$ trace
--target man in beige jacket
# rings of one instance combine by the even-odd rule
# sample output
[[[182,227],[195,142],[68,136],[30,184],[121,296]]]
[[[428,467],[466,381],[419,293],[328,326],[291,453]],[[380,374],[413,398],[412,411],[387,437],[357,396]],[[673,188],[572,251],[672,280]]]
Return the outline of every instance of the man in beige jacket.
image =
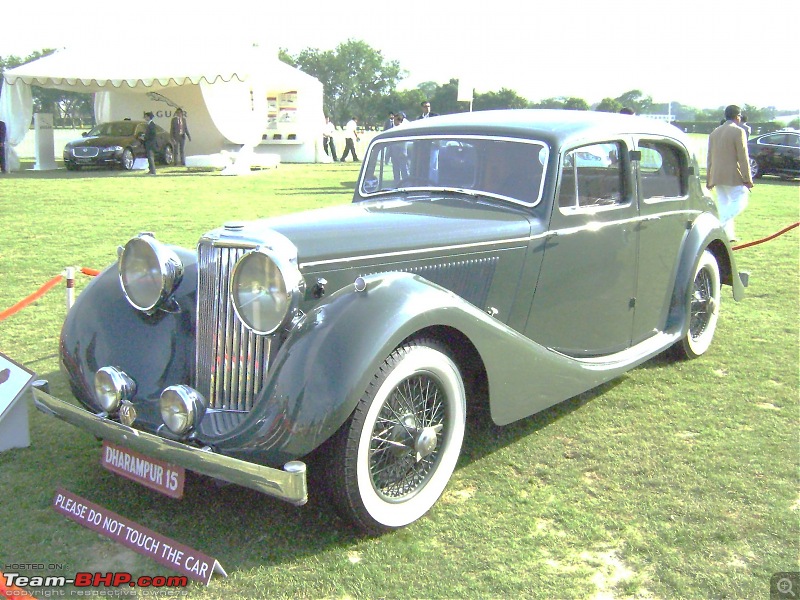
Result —
[[[707,159],[707,181],[706,186],[709,190],[716,188],[718,206],[721,221],[729,238],[735,240],[734,218],[747,207],[749,191],[753,186],[749,165],[746,131],[739,125],[741,118],[741,109],[734,104],[725,108],[726,121],[712,132],[709,137]]]

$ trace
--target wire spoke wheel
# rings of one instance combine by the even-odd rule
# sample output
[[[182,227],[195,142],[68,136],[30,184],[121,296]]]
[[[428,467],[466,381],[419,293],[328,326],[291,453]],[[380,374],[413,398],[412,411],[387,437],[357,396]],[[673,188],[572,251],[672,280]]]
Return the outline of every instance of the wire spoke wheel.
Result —
[[[696,269],[688,305],[688,331],[676,348],[680,356],[686,358],[695,358],[705,353],[711,345],[716,328],[720,305],[720,279],[719,268],[715,258],[707,249],[701,256]]]
[[[466,396],[461,372],[442,345],[432,340],[424,339],[405,343],[388,356],[377,371],[350,419],[340,430],[328,459],[328,467],[331,492],[338,509],[360,527],[370,533],[379,533],[410,524],[428,512],[442,494],[457,463],[465,431],[466,413]]]
[[[437,464],[441,454],[438,445],[439,436],[445,434],[444,429],[447,417],[443,391],[440,383],[429,374],[419,374],[402,382],[385,402],[376,419],[370,445],[370,468],[373,484],[377,492],[388,501],[401,501],[411,495],[425,483]]]

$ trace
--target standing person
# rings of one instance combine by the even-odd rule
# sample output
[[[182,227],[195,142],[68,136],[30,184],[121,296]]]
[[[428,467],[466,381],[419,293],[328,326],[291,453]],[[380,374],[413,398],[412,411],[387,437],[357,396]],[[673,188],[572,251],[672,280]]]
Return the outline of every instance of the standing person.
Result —
[[[341,158],[341,162],[345,162],[346,157],[350,154],[352,154],[353,162],[359,162],[355,147],[355,142],[360,140],[357,129],[358,121],[357,117],[354,116],[345,126],[345,150]]]
[[[191,137],[189,132],[185,114],[181,108],[177,108],[174,115],[171,120],[171,124],[170,128],[171,136],[175,143],[175,152],[174,159],[175,165],[185,166],[186,162],[185,149],[185,144],[187,137],[191,142]]]
[[[744,129],[746,133],[748,138],[751,134],[752,131],[751,127],[747,122],[747,118],[746,116],[743,112],[741,115],[741,121],[739,125]]]
[[[393,112],[388,113],[388,118],[384,125],[384,130],[388,130],[394,126],[394,118],[395,116]]]
[[[0,173],[7,173],[6,162],[6,149],[5,145],[6,137],[6,126],[5,122],[0,120]]]
[[[388,145],[388,154],[392,164],[394,182],[397,186],[398,183],[409,179],[409,170],[406,144],[402,142],[393,142]],[[398,111],[394,116],[393,128],[402,127],[409,122],[404,120],[404,113]]]
[[[418,119],[424,119],[429,117],[438,116],[438,113],[431,112],[431,104],[428,100],[421,102],[422,112]]]
[[[155,153],[157,149],[157,133],[156,126],[154,122],[154,114],[148,111],[145,115],[147,122],[144,137],[144,145],[147,156],[149,168],[149,174],[154,175],[156,174],[155,163]]]
[[[721,221],[730,240],[735,241],[734,217],[744,211],[748,202],[749,190],[754,187],[750,172],[746,131],[740,126],[741,112],[739,106],[731,105],[725,108],[725,122],[716,128],[709,136],[707,160],[707,179],[706,186],[709,190],[716,188],[717,200]]]
[[[323,148],[326,154],[330,156],[335,163],[337,160],[337,154],[334,142],[334,138],[335,126],[329,116],[325,115],[325,123],[323,127]]]

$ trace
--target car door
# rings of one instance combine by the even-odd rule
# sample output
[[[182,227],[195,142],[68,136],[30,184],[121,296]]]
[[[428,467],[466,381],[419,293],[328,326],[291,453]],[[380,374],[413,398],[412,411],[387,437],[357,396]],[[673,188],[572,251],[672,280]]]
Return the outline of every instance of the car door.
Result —
[[[787,133],[786,136],[787,171],[795,176],[795,177],[800,176],[800,134],[796,133]]]
[[[634,199],[629,157],[629,145],[620,140],[585,145],[571,149],[562,155],[558,189],[551,215],[549,235],[525,333],[536,342],[569,355],[581,357],[599,356],[623,350],[629,346],[634,313],[633,300],[635,294],[637,249],[637,208]]]
[[[686,225],[698,212],[689,210],[689,192],[688,185],[689,163],[688,153],[682,145],[660,138],[640,138],[635,142],[639,160],[632,161],[635,170],[640,211],[639,232],[639,262],[637,271],[636,306],[632,337],[632,342],[636,344],[663,330],[666,322],[680,256],[681,242],[687,231]]]

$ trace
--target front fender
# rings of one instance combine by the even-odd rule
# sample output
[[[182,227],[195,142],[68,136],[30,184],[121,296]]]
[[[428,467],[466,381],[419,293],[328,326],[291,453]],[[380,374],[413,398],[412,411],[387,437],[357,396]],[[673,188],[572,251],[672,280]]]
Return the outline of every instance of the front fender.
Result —
[[[111,365],[123,368],[137,383],[137,397],[157,397],[166,385],[178,382],[189,384],[194,366],[194,326],[196,308],[197,267],[194,253],[178,248],[173,248],[184,264],[184,277],[173,295],[174,301],[169,311],[159,311],[150,317],[131,307],[122,292],[116,263],[105,269],[88,284],[67,314],[61,333],[60,344],[61,364],[69,379],[73,394],[86,407],[94,412],[99,411],[94,395],[94,375],[98,368]]]

